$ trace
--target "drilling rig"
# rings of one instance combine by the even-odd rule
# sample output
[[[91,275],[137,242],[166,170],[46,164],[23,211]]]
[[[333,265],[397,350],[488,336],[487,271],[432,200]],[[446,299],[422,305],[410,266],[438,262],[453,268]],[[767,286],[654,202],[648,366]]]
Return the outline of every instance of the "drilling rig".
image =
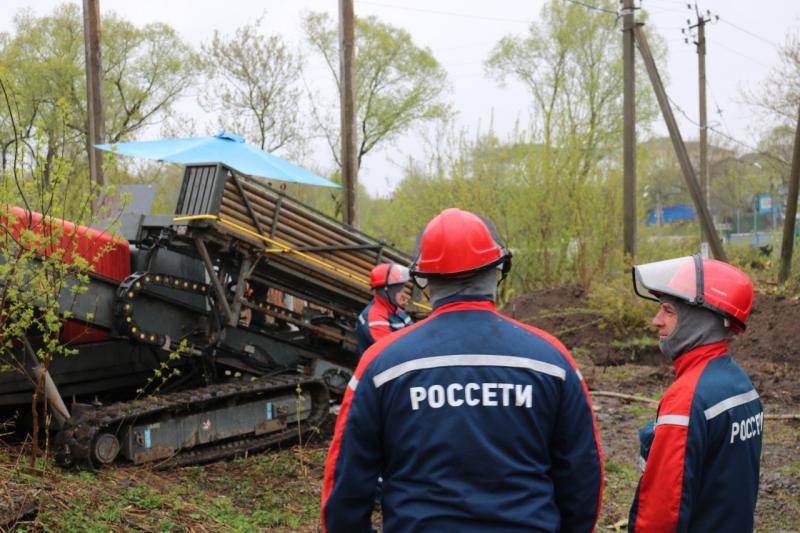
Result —
[[[278,189],[219,164],[185,166],[174,215],[123,214],[118,235],[60,221],[78,252],[93,263],[84,292],[69,291],[78,279],[68,280],[59,297],[65,316],[60,336],[77,353],[55,359],[43,370],[36,356],[35,338],[23,338],[16,358],[25,362],[27,373],[0,372],[0,414],[29,408],[35,381],[42,377],[55,427],[55,455],[60,464],[95,469],[118,461],[173,466],[202,463],[261,450],[318,427],[329,413],[331,398],[343,394],[357,362],[355,332],[358,314],[370,300],[369,270],[383,261],[408,265],[411,257],[300,202]],[[144,395],[156,375],[171,377]],[[34,225],[38,215],[27,213]]]

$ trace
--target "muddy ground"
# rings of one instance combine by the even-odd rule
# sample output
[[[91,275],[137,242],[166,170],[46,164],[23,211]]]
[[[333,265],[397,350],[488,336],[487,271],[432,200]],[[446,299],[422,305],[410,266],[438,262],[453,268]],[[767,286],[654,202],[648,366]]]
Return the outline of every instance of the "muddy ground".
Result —
[[[332,421],[300,445],[289,445],[256,456],[199,467],[160,472],[147,468],[112,468],[96,474],[64,472],[41,460],[34,469],[24,467],[24,450],[19,445],[3,446],[0,436],[0,510],[5,502],[26,503],[29,513],[12,524],[0,522],[0,530],[49,531],[318,531],[318,508],[325,459]],[[618,392],[658,399],[674,377],[671,369],[649,332],[630,333],[624,339],[599,326],[597,313],[588,308],[584,293],[576,287],[559,287],[522,296],[505,307],[507,314],[557,335],[572,352],[593,392],[606,460],[606,490],[598,530],[611,531],[624,529],[629,505],[638,477],[638,428],[654,416],[654,404],[603,396],[602,391]],[[732,352],[753,379],[769,415],[800,413],[800,327],[800,300],[761,293],[757,298],[748,331],[733,342]],[[761,484],[756,520],[757,531],[800,531],[800,420],[767,419],[765,426]]]

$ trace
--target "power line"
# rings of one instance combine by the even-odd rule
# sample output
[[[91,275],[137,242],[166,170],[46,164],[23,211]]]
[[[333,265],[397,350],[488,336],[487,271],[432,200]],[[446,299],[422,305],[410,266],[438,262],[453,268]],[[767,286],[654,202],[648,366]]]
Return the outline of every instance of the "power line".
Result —
[[[728,137],[731,137],[730,133],[730,127],[725,117],[724,111],[719,104],[716,94],[707,79],[709,87],[709,91],[712,95],[716,109],[716,113],[719,117],[721,126],[726,130]]]
[[[589,9],[609,14],[613,14],[614,16],[618,16],[618,12],[585,3],[578,0],[567,0],[571,3],[585,7]]]
[[[667,94],[667,97],[672,106],[687,120],[695,126],[700,127],[700,125],[698,121],[689,116],[687,112],[676,102]],[[754,147],[750,146],[745,143],[738,140],[724,133],[718,132],[711,126],[707,124],[706,128],[710,130],[714,131],[730,139],[747,148],[752,150],[756,150]]]
[[[775,160],[783,164],[788,166],[790,163],[782,158],[771,153],[758,148],[743,142],[725,133],[720,131],[713,127],[709,126],[708,125],[708,129],[725,138],[737,144],[746,148],[752,152]]]
[[[660,2],[668,4],[679,5],[683,6],[687,5],[687,2],[683,0],[650,0],[648,1],[657,2],[655,3]]]
[[[781,48],[776,44],[768,39],[754,33],[723,18],[718,19],[724,23],[740,31],[766,43],[777,49]]]
[[[723,113],[723,110],[719,104],[716,94],[711,85],[710,81],[707,79],[706,81],[708,89],[712,96],[716,110],[716,113],[719,117],[721,126],[727,131],[731,130],[730,129]]]
[[[738,139],[707,124],[706,128],[711,131],[751,151],[771,158],[788,165],[789,163],[781,158]],[[669,101],[680,114],[695,126],[700,127],[700,123],[693,119],[667,94],[667,97]]]
[[[654,13],[665,13],[669,12],[674,13],[685,13],[685,9],[687,5],[686,1],[677,0],[673,2],[672,0],[647,0],[650,2],[665,2],[660,5],[657,3],[651,8],[644,8],[644,0],[640,0],[641,9],[645,9],[649,12]],[[681,5],[684,9],[676,9],[676,5]]]
[[[752,57],[744,54],[718,41],[710,39],[707,36],[706,40],[713,43],[717,46],[719,46],[741,57],[749,60],[767,69],[771,69],[773,67],[764,63],[759,60]]]
[[[405,6],[381,3],[363,0],[357,0],[357,3],[362,4],[408,11],[428,13],[432,14],[449,16],[473,19],[500,22],[508,22],[526,24],[530,24],[532,20],[510,19],[506,18],[488,17],[463,13],[451,12],[409,7]]]
[[[650,8],[641,8],[647,13],[653,14],[668,13],[683,13],[686,11],[671,8],[667,8],[659,6],[657,6]]]
[[[777,50],[781,50],[778,45],[770,40],[755,33],[745,28],[727,20],[717,15],[716,20],[724,23],[739,31],[770,45]],[[744,54],[720,42],[715,40],[715,44],[737,55],[769,69],[771,66],[767,65],[760,60]],[[666,2],[672,4],[679,4],[691,7],[687,2],[679,0],[649,0],[653,2]],[[661,12],[678,12],[678,10],[665,9],[659,6],[656,6],[658,10],[656,13]],[[655,26],[653,23],[649,25]]]

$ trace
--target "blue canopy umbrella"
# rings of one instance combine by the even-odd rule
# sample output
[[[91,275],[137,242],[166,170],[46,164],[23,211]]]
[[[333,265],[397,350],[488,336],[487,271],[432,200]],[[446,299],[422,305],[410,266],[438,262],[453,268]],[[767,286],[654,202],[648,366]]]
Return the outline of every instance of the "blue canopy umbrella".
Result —
[[[335,183],[259,148],[246,144],[243,137],[225,132],[221,132],[212,137],[202,137],[167,139],[151,141],[131,142],[94,145],[99,149],[124,155],[185,164],[222,163],[246,175],[259,176],[287,182],[332,187],[341,187]]]

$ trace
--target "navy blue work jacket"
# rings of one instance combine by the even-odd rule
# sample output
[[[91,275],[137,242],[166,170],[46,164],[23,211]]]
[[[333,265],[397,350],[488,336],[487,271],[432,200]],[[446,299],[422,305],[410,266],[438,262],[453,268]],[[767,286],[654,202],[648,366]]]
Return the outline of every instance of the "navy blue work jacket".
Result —
[[[598,432],[586,384],[565,347],[551,335],[501,315],[492,301],[474,299],[440,304],[430,317],[374,344],[363,356],[348,387],[339,414],[326,468],[321,509],[325,532],[369,532],[378,475],[383,477],[381,497],[385,532],[424,531],[592,531],[597,520],[602,495],[603,465]]]

